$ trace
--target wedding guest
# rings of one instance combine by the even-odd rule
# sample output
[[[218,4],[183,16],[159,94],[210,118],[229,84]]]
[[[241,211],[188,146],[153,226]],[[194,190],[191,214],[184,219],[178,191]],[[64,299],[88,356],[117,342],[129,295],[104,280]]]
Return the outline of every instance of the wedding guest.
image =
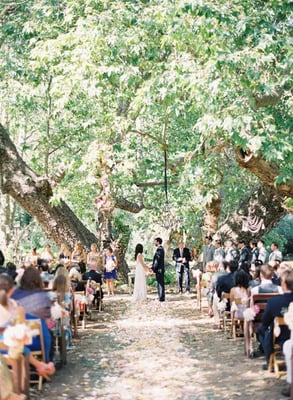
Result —
[[[97,245],[96,243],[92,243],[90,249],[90,251],[87,256],[87,264],[90,264],[92,260],[93,261],[99,262],[100,257],[101,257],[98,251]]]
[[[25,256],[25,261],[24,259],[25,266],[35,266],[35,268],[38,264],[38,258],[40,258],[40,254],[37,252],[37,248],[35,247],[31,247],[29,254]]]
[[[234,274],[238,268],[238,265],[236,261],[231,261],[229,262],[224,262],[224,264],[226,268],[227,274],[224,275],[219,277],[217,282],[216,289],[217,294],[220,300],[223,292],[228,293],[230,293],[230,291],[234,285]]]
[[[106,282],[107,290],[107,294],[110,295],[114,295],[114,280],[116,279],[117,271],[117,259],[115,255],[114,256],[113,251],[111,247],[110,247],[106,249],[106,251],[103,262],[104,268],[104,278]]]
[[[102,285],[102,275],[98,270],[98,264],[96,260],[92,259],[89,266],[89,270],[83,274],[83,280],[89,280],[91,281],[91,285],[93,285],[93,282],[97,283],[101,285]],[[94,293],[94,297],[93,306],[96,302],[96,308],[99,309],[99,305],[101,300],[103,297],[103,291],[101,287],[101,292],[97,289]],[[101,294],[101,299],[100,297]]]
[[[19,323],[25,323],[25,312],[24,308],[18,305],[16,301],[11,298],[12,292],[13,294],[14,283],[11,277],[5,274],[0,275],[0,338],[3,333],[6,327],[16,322]],[[24,352],[29,353],[29,361],[32,366],[34,366],[38,374],[48,380],[50,380],[50,376],[55,373],[55,368],[53,362],[45,363],[40,361],[35,358],[30,352],[29,348],[26,348]]]
[[[50,318],[50,300],[47,292],[43,290],[44,286],[39,270],[34,267],[28,267],[24,272],[20,282],[20,286],[13,291],[12,298],[17,301],[19,305],[23,306],[26,312],[35,316],[41,318],[45,320]]]
[[[245,262],[250,262],[250,252],[246,245],[246,243],[244,239],[240,239],[238,242],[239,256],[239,260],[238,262],[239,266]]]
[[[50,266],[51,268],[54,263],[54,255],[52,251],[51,246],[50,244],[46,244],[45,247],[44,251],[41,254],[40,258],[45,261],[49,264],[49,268]]]
[[[268,253],[265,247],[265,244],[263,240],[259,240],[257,244],[259,251],[258,260],[262,261],[263,264],[266,264],[268,261]]]
[[[261,265],[260,270],[260,284],[256,286],[251,289],[251,293],[252,295],[256,294],[265,293],[282,293],[282,288],[272,282],[272,278],[274,273],[273,267],[267,264],[263,265]]]
[[[238,263],[239,257],[239,252],[237,248],[235,247],[234,242],[230,239],[228,239],[225,244],[225,254],[224,261],[228,262],[233,261],[237,261]]]
[[[17,270],[17,268],[15,264],[11,262],[7,262],[6,266],[7,272],[8,275],[11,276],[14,281],[17,276],[16,268]]]
[[[257,241],[255,240],[251,240],[250,243],[251,258],[250,263],[254,265],[256,260],[258,260],[259,254],[259,250],[257,246]]]
[[[269,264],[272,261],[276,260],[276,259],[280,261],[281,263],[282,259],[282,254],[277,243],[276,242],[272,242],[271,246],[271,250],[272,250],[269,256]]]
[[[59,250],[57,257],[59,262],[65,264],[63,263],[71,259],[71,253],[68,246],[64,243],[62,243]]]
[[[266,361],[266,365],[263,366],[263,369],[267,369],[268,362],[271,354],[273,350],[272,347],[272,327],[275,317],[282,317],[284,312],[288,309],[290,303],[293,302],[293,271],[285,271],[281,277],[281,283],[283,294],[279,296],[274,297],[268,300],[262,319],[261,325],[259,327],[257,332],[258,334],[258,339],[262,346],[265,355]],[[281,332],[279,336],[275,339],[277,344],[279,344],[282,348],[285,341],[290,339],[290,330],[286,325],[281,327]]]
[[[250,277],[249,276],[245,271],[240,269],[235,272],[234,277],[235,286],[231,288],[230,295],[230,303],[232,304],[237,299],[235,298],[242,299],[242,300],[241,304],[236,304],[237,309],[235,313],[235,318],[243,318],[243,312],[247,307],[247,306],[249,295],[248,289]]]
[[[71,255],[71,259],[72,263],[77,264],[79,268],[81,274],[83,274],[86,270],[86,266],[87,256],[85,251],[81,243],[82,242],[76,242],[74,248],[74,249]]]
[[[209,261],[213,261],[214,257],[214,253],[215,249],[214,245],[212,243],[212,236],[209,235],[205,237],[205,243],[203,247],[202,259],[203,265],[203,271],[205,271],[206,265]]]
[[[219,270],[223,270],[223,263],[225,255],[224,249],[223,249],[221,240],[217,239],[214,243],[215,243],[215,248],[213,260],[214,261],[218,264],[218,268]]]

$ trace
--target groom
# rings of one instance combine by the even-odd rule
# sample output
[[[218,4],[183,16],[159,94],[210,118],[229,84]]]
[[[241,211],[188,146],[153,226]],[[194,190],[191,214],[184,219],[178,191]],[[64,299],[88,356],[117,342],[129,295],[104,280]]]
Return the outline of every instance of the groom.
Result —
[[[156,276],[157,286],[158,295],[160,303],[165,301],[165,296],[164,275],[165,270],[164,261],[164,249],[162,245],[162,239],[158,237],[155,240],[156,251],[154,256],[151,270],[152,269]]]

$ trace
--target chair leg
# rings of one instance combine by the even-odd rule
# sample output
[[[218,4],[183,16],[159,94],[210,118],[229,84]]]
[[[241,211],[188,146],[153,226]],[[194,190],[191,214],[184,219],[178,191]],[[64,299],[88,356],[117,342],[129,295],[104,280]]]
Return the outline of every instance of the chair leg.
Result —
[[[273,352],[270,356],[268,367],[268,371],[271,372],[273,372],[273,370],[275,362],[275,355]]]

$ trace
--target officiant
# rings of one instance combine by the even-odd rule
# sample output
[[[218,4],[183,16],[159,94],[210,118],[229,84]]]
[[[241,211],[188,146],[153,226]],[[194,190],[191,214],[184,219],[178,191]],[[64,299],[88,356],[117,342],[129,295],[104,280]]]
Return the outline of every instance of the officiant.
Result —
[[[189,263],[191,260],[191,256],[190,251],[183,242],[179,242],[178,247],[174,249],[173,256],[173,260],[175,261],[176,275],[179,295],[183,293],[183,283],[185,288],[186,294],[190,294],[190,268]]]

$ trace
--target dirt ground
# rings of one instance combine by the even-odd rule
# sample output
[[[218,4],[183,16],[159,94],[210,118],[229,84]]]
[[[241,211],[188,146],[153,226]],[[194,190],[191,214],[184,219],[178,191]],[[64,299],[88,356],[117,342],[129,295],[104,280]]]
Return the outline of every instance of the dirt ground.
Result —
[[[284,385],[284,379],[276,379],[275,375],[260,369],[264,362],[262,358],[252,360],[245,357],[243,339],[232,340],[227,338],[228,334],[213,330],[213,322],[207,315],[197,309],[195,295],[187,296],[180,296],[174,293],[167,294],[165,303],[158,303],[156,293],[152,292],[149,297],[147,303],[139,306],[132,304],[130,294],[123,293],[104,299],[104,312],[94,312],[92,321],[88,321],[85,330],[79,330],[79,338],[74,339],[75,349],[68,352],[68,364],[57,371],[50,383],[46,383],[41,393],[35,389],[31,390],[31,400],[59,399],[120,400],[232,400],[237,399],[274,400],[285,399],[279,394]]]

